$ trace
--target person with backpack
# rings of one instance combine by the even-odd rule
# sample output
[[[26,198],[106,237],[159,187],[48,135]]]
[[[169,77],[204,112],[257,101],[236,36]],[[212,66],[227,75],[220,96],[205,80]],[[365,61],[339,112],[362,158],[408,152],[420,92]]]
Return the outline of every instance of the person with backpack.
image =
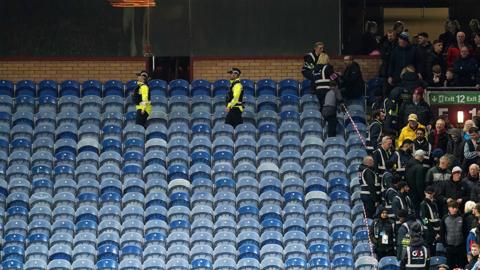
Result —
[[[137,86],[132,93],[132,100],[136,107],[136,124],[142,126],[146,128],[148,116],[151,114],[152,108],[150,101],[151,99],[149,91],[149,88],[147,84],[149,76],[146,71],[142,71],[137,74]]]
[[[241,71],[237,68],[233,68],[227,72],[230,76],[230,87],[229,91],[226,96],[226,100],[227,104],[225,109],[227,113],[225,120],[225,123],[233,126],[233,128],[243,123],[243,119],[242,115],[244,107],[242,101],[243,103],[243,87],[241,83],[240,78]]]
[[[419,225],[421,231],[421,225],[415,219],[413,215],[409,215],[406,210],[401,209],[397,214],[400,224],[397,229],[396,246],[396,252],[397,258],[400,262],[403,258],[404,251],[411,243],[411,229],[414,224]]]
[[[410,233],[410,242],[408,246],[402,250],[401,258],[400,262],[401,266],[401,269],[410,270],[423,270],[429,268],[429,263],[430,253],[422,237],[422,230],[421,225],[417,222],[411,224],[409,235]]]
[[[321,111],[322,115],[326,121],[328,126],[327,131],[328,137],[336,137],[337,125],[338,122],[337,117],[337,112],[340,106],[340,110],[344,106],[342,105],[343,99],[340,90],[338,88],[336,80],[330,80],[330,87],[327,91],[324,97],[324,102]]]

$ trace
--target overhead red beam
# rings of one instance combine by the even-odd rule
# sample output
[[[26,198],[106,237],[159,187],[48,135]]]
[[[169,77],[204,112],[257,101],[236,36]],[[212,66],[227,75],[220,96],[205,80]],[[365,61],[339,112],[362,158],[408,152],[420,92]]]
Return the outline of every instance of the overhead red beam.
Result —
[[[155,0],[109,0],[110,4],[114,7],[123,7],[121,8],[132,7],[134,8],[139,7],[154,7],[157,5],[156,4]]]

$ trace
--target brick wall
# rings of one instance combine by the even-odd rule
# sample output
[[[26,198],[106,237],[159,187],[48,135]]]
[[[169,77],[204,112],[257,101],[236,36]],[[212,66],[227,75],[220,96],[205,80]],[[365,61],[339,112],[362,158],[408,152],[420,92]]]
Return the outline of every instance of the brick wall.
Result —
[[[280,80],[288,78],[292,78],[298,80],[304,80],[300,71],[303,64],[303,59],[299,58],[271,59],[233,59],[211,58],[192,58],[192,75],[193,79],[205,79],[211,81],[227,78],[226,71],[232,67],[239,67],[242,71],[242,77],[254,80],[269,78],[269,79]],[[355,60],[360,64],[363,73],[364,79],[368,80],[375,76],[378,72],[379,67],[381,60],[375,57],[359,57]],[[336,71],[344,71],[343,57],[335,57],[330,60]]]
[[[0,79],[15,81],[26,79],[37,81],[48,79],[60,81],[71,79],[81,81],[92,79],[103,81],[114,79],[127,81],[135,78],[134,73],[145,68],[145,60],[141,58],[87,59],[74,59],[24,60],[0,58]],[[299,80],[303,79],[300,72],[303,62],[302,58],[264,59],[251,59],[243,58],[239,59],[219,58],[192,58],[192,79],[205,79],[211,81],[227,78],[226,70],[233,66],[238,67],[242,70],[242,77],[254,80],[269,78],[276,80],[291,78]],[[377,72],[381,59],[369,57],[358,57],[356,60],[361,66],[365,79],[371,79]],[[343,59],[338,57],[330,59],[336,70],[343,70]]]
[[[95,59],[91,60],[87,59],[83,60],[74,59],[44,60],[27,60],[5,59],[0,59],[0,79],[15,81],[26,79],[37,81],[37,82],[46,79],[50,79],[60,81],[71,79],[82,81],[92,79],[103,81],[114,79],[125,81],[131,80],[136,78],[135,74],[141,70],[145,69],[145,60],[142,58],[121,58],[119,59]]]

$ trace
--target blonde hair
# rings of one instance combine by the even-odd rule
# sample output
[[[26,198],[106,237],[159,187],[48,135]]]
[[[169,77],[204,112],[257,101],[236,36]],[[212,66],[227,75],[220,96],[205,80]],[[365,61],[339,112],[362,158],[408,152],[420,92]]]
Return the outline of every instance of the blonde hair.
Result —
[[[476,203],[473,201],[468,201],[465,203],[464,212],[465,213],[467,213],[472,212],[473,208],[477,207],[476,206]]]
[[[320,41],[316,42],[314,44],[314,49],[315,49],[320,46],[324,46],[324,43]]]
[[[317,63],[319,64],[323,64],[324,65],[329,63],[329,56],[325,53],[321,53],[319,56]]]
[[[464,124],[463,130],[464,132],[468,132],[468,130],[472,127],[476,127],[475,122],[473,120],[469,119],[470,120],[466,120]]]

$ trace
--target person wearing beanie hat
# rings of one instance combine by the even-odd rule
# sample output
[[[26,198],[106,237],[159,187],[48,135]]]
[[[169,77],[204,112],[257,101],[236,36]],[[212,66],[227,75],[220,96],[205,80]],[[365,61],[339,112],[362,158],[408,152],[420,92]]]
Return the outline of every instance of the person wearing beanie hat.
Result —
[[[373,221],[371,233],[371,237],[374,247],[374,251],[377,256],[378,260],[386,256],[394,256],[394,251],[395,243],[394,245],[395,233],[395,225],[392,219],[389,218],[388,213],[388,209],[383,207],[379,207],[379,214],[377,218]]]
[[[415,114],[417,117],[417,121],[422,124],[426,126],[430,125],[432,118],[431,110],[429,105],[425,102],[423,97],[424,93],[424,89],[421,87],[417,87],[414,92],[411,99],[405,102],[403,102],[400,108],[399,115],[400,123],[402,126],[408,124],[408,116],[411,114]]]
[[[425,241],[431,252],[432,256],[435,256],[436,246],[437,241],[440,237],[440,225],[441,221],[437,206],[434,202],[435,190],[432,186],[426,186],[424,193],[425,199],[421,203],[419,209],[420,209],[419,214],[420,220],[424,228],[424,237]]]
[[[409,114],[407,120],[408,122],[406,126],[402,128],[399,137],[397,141],[397,148],[399,148],[402,144],[404,140],[408,139],[412,141],[415,140],[416,136],[416,131],[419,127],[420,128],[426,129],[424,125],[418,122],[418,117],[416,114],[413,113]]]
[[[400,81],[400,75],[402,70],[409,65],[413,65],[418,73],[421,73],[421,65],[416,48],[410,44],[409,40],[409,36],[407,32],[402,32],[398,37],[398,46],[394,48],[391,54],[389,67],[388,72],[388,82],[390,85],[394,85]]]

